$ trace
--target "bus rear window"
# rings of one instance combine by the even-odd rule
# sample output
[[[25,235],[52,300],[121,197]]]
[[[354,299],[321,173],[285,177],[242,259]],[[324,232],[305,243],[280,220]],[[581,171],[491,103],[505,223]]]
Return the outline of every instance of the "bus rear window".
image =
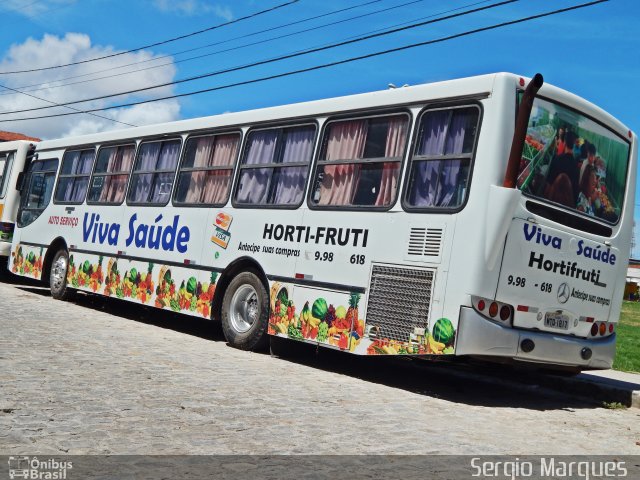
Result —
[[[619,219],[623,203],[630,147],[628,142],[593,120],[571,109],[544,99],[536,97],[530,118],[518,178],[518,188],[527,195],[559,205],[586,216],[603,220],[614,225]]]

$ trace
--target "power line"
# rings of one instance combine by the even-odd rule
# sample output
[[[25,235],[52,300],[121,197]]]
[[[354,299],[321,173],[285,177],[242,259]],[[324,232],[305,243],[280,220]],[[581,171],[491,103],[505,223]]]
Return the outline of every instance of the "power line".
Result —
[[[119,56],[162,45],[184,39],[217,29],[265,14],[285,7],[300,1],[301,0],[292,0],[267,9],[263,10],[226,22],[193,32],[175,37],[151,44],[120,52],[84,60],[69,63],[65,64],[26,70],[10,71],[0,72],[0,75],[27,73],[56,69],[76,65],[88,63]]]
[[[383,32],[366,35],[361,37],[332,44],[306,50],[247,64],[207,73],[172,81],[122,92],[84,99],[60,103],[60,105],[69,105],[133,94],[158,88],[180,84],[242,70],[253,67],[263,65],[336,48],[368,40],[419,27],[460,17],[520,1],[521,0],[504,0],[504,1],[454,14],[449,15],[397,28]],[[47,106],[1,112],[0,115],[22,113],[47,109],[53,107]]]
[[[78,113],[85,113],[78,109],[73,107],[67,106],[62,105],[52,101],[45,99],[23,92],[17,92],[32,98],[50,103],[54,105],[54,106],[58,106],[66,108],[74,111]],[[107,117],[94,113],[88,112],[89,115],[99,118],[111,121],[113,122],[131,127],[135,127],[138,125],[135,125],[117,120],[112,118]],[[10,87],[7,87],[1,84],[0,87],[9,90],[15,90]]]
[[[21,90],[46,85],[51,82],[57,82],[90,76],[99,73],[116,70],[130,66],[153,62],[163,59],[231,42],[236,40],[245,38],[303,23],[368,5],[379,3],[384,0],[373,0],[348,7],[269,28],[210,44],[155,57],[151,59],[133,62],[84,74],[67,77],[44,83],[13,87],[21,91],[35,91],[61,87],[116,77],[185,62],[235,50],[260,43],[279,39],[296,34],[302,33],[350,21],[412,4],[421,2],[426,0],[417,0],[356,16],[293,33],[235,47],[189,58],[117,74],[105,76],[77,82],[52,86],[43,89],[27,90]],[[475,4],[486,3],[491,0],[485,0]],[[17,95],[14,93],[5,93],[0,95]]]
[[[282,73],[234,83],[181,94],[140,101],[94,109],[84,110],[80,113],[86,113],[126,107],[184,97],[247,85],[322,69],[380,56],[447,41],[529,21],[592,6],[610,1],[608,0],[597,0],[585,3],[522,18],[443,37],[437,39],[416,43],[337,61]],[[4,120],[0,120],[0,123],[7,122],[50,118],[75,115],[79,113],[64,113],[41,116]]]
[[[2,11],[6,11],[9,12],[14,11],[23,10],[36,4],[40,3],[40,0],[36,0],[24,5],[19,5],[14,7],[8,6],[6,6],[6,5],[2,7]]]

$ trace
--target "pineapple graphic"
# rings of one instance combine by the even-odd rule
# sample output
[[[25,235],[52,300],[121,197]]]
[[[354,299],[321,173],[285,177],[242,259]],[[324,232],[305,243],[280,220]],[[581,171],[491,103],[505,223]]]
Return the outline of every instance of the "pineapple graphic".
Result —
[[[356,330],[358,327],[359,316],[358,307],[361,295],[357,293],[351,293],[349,297],[349,306],[346,315],[345,319],[350,325],[350,330]]]

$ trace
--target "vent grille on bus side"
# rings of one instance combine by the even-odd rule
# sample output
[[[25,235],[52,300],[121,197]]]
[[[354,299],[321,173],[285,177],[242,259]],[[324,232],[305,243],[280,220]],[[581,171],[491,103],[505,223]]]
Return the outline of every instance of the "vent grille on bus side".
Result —
[[[407,254],[410,257],[439,257],[441,252],[441,244],[443,233],[443,228],[424,228],[416,227],[410,229],[409,244]]]
[[[369,336],[373,338],[381,338],[408,341],[417,328],[426,330],[432,290],[435,274],[435,270],[405,268],[375,265],[372,271],[367,309],[367,325],[372,327],[369,331]]]

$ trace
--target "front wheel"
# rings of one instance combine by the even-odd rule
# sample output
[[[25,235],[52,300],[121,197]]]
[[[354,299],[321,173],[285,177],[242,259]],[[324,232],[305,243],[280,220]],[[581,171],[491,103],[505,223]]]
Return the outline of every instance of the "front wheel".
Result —
[[[67,251],[64,249],[60,249],[55,255],[51,264],[50,277],[50,286],[51,294],[54,299],[63,300],[70,298],[71,294],[70,290],[67,287],[67,275],[69,263],[69,259]]]
[[[266,347],[269,310],[269,297],[266,289],[258,276],[251,272],[243,272],[235,277],[228,286],[223,299],[221,321],[224,335],[231,346],[244,350],[257,350]]]

